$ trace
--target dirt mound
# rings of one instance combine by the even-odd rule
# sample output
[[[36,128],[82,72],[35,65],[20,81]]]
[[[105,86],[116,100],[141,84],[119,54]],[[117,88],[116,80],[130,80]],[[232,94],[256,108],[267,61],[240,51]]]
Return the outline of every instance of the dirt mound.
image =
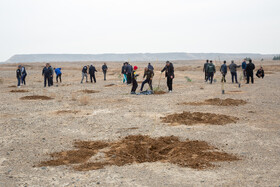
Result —
[[[95,93],[99,93],[99,91],[92,90],[84,89],[86,90],[81,90],[81,92],[90,94]]]
[[[235,156],[217,150],[217,148],[211,146],[203,141],[189,141],[191,140],[180,141],[178,137],[171,136],[169,137],[152,138],[148,136],[138,135],[132,135],[115,142],[89,141],[80,141],[74,143],[76,150],[65,151],[49,154],[54,160],[44,161],[39,164],[39,167],[44,166],[49,166],[72,165],[75,170],[84,171],[100,169],[110,165],[122,166],[133,163],[156,162],[168,162],[183,167],[188,167],[196,169],[204,169],[208,167],[213,167],[213,162],[228,161],[235,161],[239,159]],[[101,158],[92,161],[88,161],[98,153],[102,153],[99,155],[105,155]]]
[[[161,117],[162,121],[166,123],[169,123],[173,125],[178,125],[182,124],[186,125],[205,124],[220,125],[224,125],[230,123],[236,123],[238,119],[238,118],[225,115],[215,114],[211,113],[207,113],[193,112],[195,113],[185,112],[185,111],[182,113],[177,113],[169,115],[168,115],[165,117]]]
[[[28,90],[12,90],[9,92],[16,93],[21,93],[28,92]]]
[[[67,110],[62,110],[54,112],[58,115],[63,114],[75,114],[79,113],[79,111]]]
[[[158,91],[154,91],[155,96],[156,95],[159,95],[166,94],[166,92],[160,90]]]
[[[109,85],[105,85],[104,87],[108,87],[115,86],[115,84],[107,84]]]
[[[19,98],[22,100],[50,100],[54,98],[52,98],[47,96],[33,95],[31,96],[27,96]]]
[[[232,106],[245,105],[247,102],[243,100],[237,100],[228,98],[224,100],[217,98],[213,98],[215,99],[210,99],[206,100],[203,102],[198,102],[182,103],[183,104],[188,105],[199,106],[204,105],[208,105],[225,106]]]

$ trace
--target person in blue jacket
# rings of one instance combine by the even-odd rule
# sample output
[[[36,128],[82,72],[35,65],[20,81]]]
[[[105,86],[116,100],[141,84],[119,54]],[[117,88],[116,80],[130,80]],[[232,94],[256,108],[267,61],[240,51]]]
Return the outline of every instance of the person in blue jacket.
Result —
[[[61,73],[61,68],[54,68],[56,75],[56,82],[58,82],[58,77],[60,81],[61,84],[62,80],[61,82],[62,71]]]
[[[241,67],[242,65],[243,75],[243,76],[245,80],[247,75],[246,74],[246,70],[247,64],[245,58],[244,61],[243,60]]]

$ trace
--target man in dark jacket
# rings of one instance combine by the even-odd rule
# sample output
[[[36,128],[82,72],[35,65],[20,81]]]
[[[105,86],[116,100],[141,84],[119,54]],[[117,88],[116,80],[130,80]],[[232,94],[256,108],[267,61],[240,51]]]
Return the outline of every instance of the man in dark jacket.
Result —
[[[154,67],[150,64],[152,63],[148,63],[148,66],[147,66],[149,70],[150,70],[154,71]]]
[[[145,79],[142,83],[140,91],[143,91],[143,88],[146,83],[148,83],[151,91],[153,91],[152,85],[152,81],[154,74],[155,73],[151,70],[147,68],[149,67],[145,67],[145,69],[143,79]],[[146,80],[145,78],[146,76]]]
[[[232,59],[231,65],[230,63],[229,67],[232,77],[232,83],[234,83],[234,79],[236,83],[238,83],[237,76],[237,70],[235,70],[241,66],[237,66]]]
[[[172,87],[174,76],[175,78],[174,72],[174,68],[172,63],[168,61],[167,60],[166,65],[162,70],[161,72],[162,74],[165,70],[165,75],[167,78],[167,84],[169,92],[172,92]]]
[[[216,74],[216,69],[214,64],[213,63],[211,59],[210,62],[208,65],[206,70],[209,78],[210,80],[210,84],[212,84],[213,79],[215,72]]]
[[[49,67],[51,71],[50,80],[50,85],[53,86],[53,81],[54,69],[53,68],[49,63]]]
[[[92,79],[94,80],[94,83],[96,83],[95,72],[97,72],[96,68],[92,65],[90,65],[89,70],[90,78],[91,84],[93,82]]]
[[[208,80],[208,77],[207,68],[209,64],[209,60],[206,60],[206,64],[205,62],[203,69],[203,72],[205,72],[205,82],[209,81]]]
[[[24,66],[21,66],[21,80],[22,84],[26,85],[26,83],[25,79],[27,75],[27,74],[26,70]]]
[[[227,72],[227,68],[226,61],[223,62],[225,63],[221,66],[220,71],[222,75],[222,79],[221,82],[226,82],[226,79],[225,79]]]
[[[21,66],[19,65],[17,70],[16,71],[16,75],[18,82],[17,86],[19,87],[17,88],[20,88],[21,78]]]
[[[259,68],[256,74],[257,77],[260,78],[262,78],[260,77],[264,78],[264,71],[262,67],[260,67],[260,70]]]
[[[131,84],[131,80],[132,74],[133,69],[131,65],[128,63],[126,66],[125,73],[126,71],[127,80],[127,84]]]
[[[250,58],[249,62],[246,67],[247,82],[246,84],[249,84],[249,80],[251,76],[251,82],[253,85],[254,81],[254,77],[253,70],[255,69],[255,65],[253,64],[251,59]]]
[[[243,79],[245,80],[246,78],[246,65],[247,67],[246,59],[244,59],[242,63]]]
[[[48,62],[44,68],[43,68],[42,72],[42,76],[44,76],[44,87],[46,87],[46,82],[48,82],[48,86],[50,87],[51,85],[51,81],[50,83],[51,79],[50,81],[51,77],[51,71],[49,63]]]
[[[107,65],[106,64],[105,62],[103,66],[102,65],[102,69],[104,76],[104,81],[106,81],[106,73],[108,69]]]
[[[85,76],[86,78],[86,82],[88,82],[87,75],[87,71],[88,67],[86,66],[84,66],[82,70],[82,76],[81,83],[83,83],[83,80]]]
[[[127,83],[126,69],[127,63],[125,62],[122,67],[121,73],[123,74],[123,83]]]

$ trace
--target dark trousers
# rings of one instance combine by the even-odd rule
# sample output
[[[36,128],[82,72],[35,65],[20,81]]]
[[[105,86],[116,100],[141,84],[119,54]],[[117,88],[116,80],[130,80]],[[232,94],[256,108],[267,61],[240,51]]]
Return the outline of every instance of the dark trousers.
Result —
[[[208,79],[210,80],[210,84],[212,84],[213,80],[214,72],[210,72],[209,74],[208,72]]]
[[[253,71],[252,73],[248,73],[247,71],[247,83],[248,85],[250,81],[249,80],[251,76],[251,81],[252,85],[254,82]]]
[[[222,78],[221,82],[226,82],[225,76],[226,78],[226,73],[222,73]]]
[[[128,73],[127,76],[127,84],[131,84],[131,73]]]
[[[44,76],[44,87],[46,87],[46,82],[48,82],[48,86],[51,86],[51,77],[49,76]]]
[[[20,86],[21,80],[21,78],[19,77],[17,77],[18,82],[17,86]]]
[[[232,83],[234,83],[234,79],[236,83],[238,83],[237,78],[237,72],[231,72],[232,79]]]
[[[104,76],[104,80],[106,80],[106,71],[103,71]]]
[[[209,73],[205,72],[205,81],[209,80],[208,79],[208,74]]]
[[[172,90],[173,79],[171,77],[167,77],[167,86],[169,91],[173,91]]]
[[[53,83],[53,76],[50,76],[49,79],[50,84],[52,87]]]
[[[21,80],[22,84],[26,85],[26,80],[25,82],[26,75],[22,75]]]
[[[142,91],[145,84],[148,83],[151,90],[153,90],[152,85],[152,80],[148,79],[147,79],[143,81],[141,87],[140,91]]]
[[[131,92],[136,92],[136,90],[138,86],[138,84],[136,80],[134,79],[132,82],[132,88]]]
[[[92,79],[93,79],[96,84],[96,81],[95,74],[90,74],[90,78],[91,82],[93,82]]]
[[[60,80],[61,83],[61,75],[63,74],[58,74],[60,75],[56,75],[56,82],[58,82],[58,77]]]

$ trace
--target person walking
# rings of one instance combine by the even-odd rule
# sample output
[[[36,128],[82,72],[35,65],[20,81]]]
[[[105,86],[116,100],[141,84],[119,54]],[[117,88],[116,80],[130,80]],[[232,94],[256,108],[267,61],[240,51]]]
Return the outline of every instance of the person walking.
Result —
[[[123,63],[122,70],[121,69],[121,74],[123,74],[123,81],[121,82],[126,83],[127,83],[126,70],[127,63],[125,63],[127,62]]]
[[[152,63],[148,63],[148,66],[147,66],[149,70],[150,70],[154,71],[154,67],[150,64]]]
[[[243,79],[245,80],[246,78],[246,65],[247,67],[246,59],[244,59],[242,63]]]
[[[61,79],[62,74],[61,69],[62,68],[54,68],[56,75],[56,81],[58,84],[58,77],[60,81],[60,84],[62,82]]]
[[[145,79],[142,83],[140,91],[143,91],[143,88],[146,83],[148,83],[151,91],[153,91],[152,82],[152,81],[154,74],[153,70],[148,69],[148,67],[145,67],[143,79]],[[145,78],[146,76],[146,80]]]
[[[137,79],[137,78],[139,75],[140,74],[136,74],[136,70],[139,68],[136,66],[134,66],[132,74],[132,85],[131,94],[136,94],[136,90],[138,86]]]
[[[211,59],[210,62],[208,65],[206,70],[208,75],[208,79],[206,80],[210,79],[210,84],[212,84],[213,79],[215,72],[216,74],[216,69],[214,64],[213,63]]]
[[[83,82],[85,76],[86,78],[86,82],[88,82],[87,76],[87,72],[88,68],[89,67],[85,66],[82,68],[82,74],[81,85]]]
[[[48,87],[52,86],[51,85],[51,81],[50,83],[51,79],[50,81],[51,77],[51,69],[49,64],[48,62],[44,68],[43,68],[42,72],[42,76],[44,76],[44,87],[46,87],[46,82],[48,82]]]
[[[168,61],[166,61],[166,65],[165,66],[162,70],[161,72],[162,74],[165,70],[165,77],[167,77],[167,83],[168,91],[171,93],[173,89],[172,87],[173,81],[174,77],[175,79],[174,71],[174,67],[172,63]]]
[[[251,77],[251,82],[253,85],[254,81],[254,77],[253,70],[255,69],[255,65],[253,64],[251,59],[249,59],[249,62],[246,67],[247,82],[246,84],[249,84],[250,81],[249,80]]]
[[[229,64],[229,68],[231,73],[232,79],[232,83],[234,83],[234,79],[236,83],[238,83],[237,76],[237,70],[236,69],[241,66],[237,66],[232,59],[230,66]]]
[[[131,84],[131,80],[132,74],[133,69],[131,65],[128,63],[126,67],[126,71],[125,69],[127,78],[127,84]]]
[[[226,77],[225,79],[227,72],[227,68],[226,61],[223,62],[225,63],[221,66],[220,71],[222,75],[222,79],[221,82],[226,82]]]
[[[92,80],[93,78],[94,82],[95,83],[96,83],[95,72],[97,72],[96,68],[92,65],[89,67],[90,80],[92,84],[93,81]]]
[[[27,75],[27,73],[25,67],[21,65],[21,82],[23,86],[23,84],[26,85],[26,83],[25,79]]]
[[[103,66],[102,65],[102,69],[104,76],[104,81],[106,81],[106,75],[108,68],[105,62]]]
[[[16,76],[18,81],[17,86],[19,88],[20,88],[21,80],[21,66],[19,65],[17,70],[16,71]]]
[[[207,69],[207,68],[209,64],[209,60],[206,60],[206,63],[204,63],[203,71],[205,74],[205,82],[207,82],[209,78],[208,76]]]

